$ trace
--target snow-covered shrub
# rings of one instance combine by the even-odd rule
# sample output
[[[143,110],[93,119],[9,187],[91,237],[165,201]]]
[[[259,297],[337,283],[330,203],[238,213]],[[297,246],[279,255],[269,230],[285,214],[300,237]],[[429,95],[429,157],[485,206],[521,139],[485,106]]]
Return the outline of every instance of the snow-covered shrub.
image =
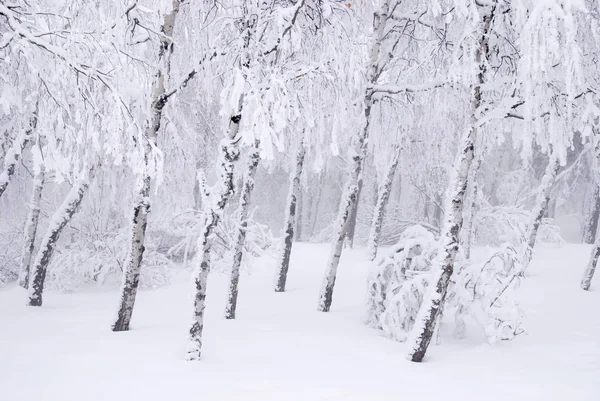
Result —
[[[398,242],[388,254],[378,259],[369,275],[367,305],[367,321],[369,325],[380,330],[387,336],[397,341],[404,341],[412,328],[426,292],[437,253],[438,243],[432,234],[421,226],[413,226],[405,231]],[[464,319],[468,315],[480,326],[489,342],[493,343],[498,340],[510,339],[522,332],[523,314],[513,297],[522,272],[515,249],[509,245],[504,245],[481,263],[466,261],[459,256],[455,265],[455,274],[448,293],[444,314],[455,313],[456,331],[459,336],[464,335],[466,325]]]
[[[173,218],[169,230],[169,235],[176,239],[169,248],[167,254],[172,259],[178,260],[185,264],[192,260],[197,251],[197,240],[200,236],[203,225],[203,220],[200,214],[194,211],[189,211]],[[237,219],[234,214],[225,214],[213,233],[213,243],[212,264],[216,271],[223,269],[229,271],[231,260],[230,252],[235,240]],[[246,239],[244,247],[245,253],[242,262],[242,270],[250,268],[254,259],[274,252],[273,248],[276,242],[268,226],[256,222],[251,217],[247,228]]]
[[[457,337],[463,337],[465,328],[464,318],[467,314],[482,328],[489,342],[493,344],[498,340],[509,340],[523,332],[522,325],[524,317],[521,309],[515,301],[513,296],[520,283],[522,268],[516,251],[512,246],[505,244],[498,251],[487,257],[483,263],[476,263],[464,265],[456,276],[456,281],[448,301],[448,305],[456,307],[455,318],[456,325],[455,332]]]
[[[530,212],[522,208],[514,206],[486,206],[476,213],[473,230],[475,243],[479,245],[500,246],[505,243],[508,243],[518,247],[522,242],[526,235],[526,231],[530,216]],[[560,235],[560,229],[553,223],[552,219],[545,218],[540,226],[537,238],[539,242],[550,243],[560,245],[565,244]]]
[[[99,238],[92,238],[86,235],[73,236],[68,244],[57,248],[48,269],[47,283],[49,287],[60,291],[69,292],[88,284],[104,285],[102,284],[115,285],[121,281],[123,261],[126,256],[129,230],[124,228]],[[146,241],[142,268],[140,278],[140,288],[156,288],[169,283],[169,268],[174,265],[167,257],[157,251],[157,245],[150,235]]]
[[[368,281],[367,318],[369,325],[382,330],[394,338],[403,341],[403,332],[407,332],[411,328],[421,303],[423,290],[426,285],[423,281],[424,273],[430,270],[432,261],[437,251],[435,237],[422,226],[416,225],[405,230],[397,244],[385,255],[377,260],[374,268],[370,273]]]

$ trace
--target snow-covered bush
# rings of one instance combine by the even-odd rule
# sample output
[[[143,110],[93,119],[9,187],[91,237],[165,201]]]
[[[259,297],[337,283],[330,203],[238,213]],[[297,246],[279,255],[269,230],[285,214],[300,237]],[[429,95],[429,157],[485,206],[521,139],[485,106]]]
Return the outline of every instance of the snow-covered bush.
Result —
[[[411,327],[422,300],[423,291],[426,285],[423,280],[430,268],[433,259],[437,252],[435,237],[422,226],[417,225],[407,228],[396,245],[392,247],[388,254],[378,259],[369,276],[367,306],[368,314],[367,318],[370,325],[382,330],[394,338],[401,341],[405,338],[402,333],[407,332]]]
[[[387,254],[376,261],[368,279],[367,316],[367,323],[397,341],[405,341],[413,326],[431,277],[431,270],[437,255],[438,243],[432,234],[421,226],[413,226],[405,231],[398,242]],[[498,340],[510,339],[522,332],[523,313],[513,298],[514,291],[518,286],[522,271],[515,249],[508,245],[504,245],[481,263],[468,262],[460,258],[455,266],[455,278],[449,289],[445,311],[446,316],[455,312],[456,332],[459,337],[464,335],[466,325],[464,319],[467,315],[480,326],[489,342],[493,343]]]
[[[509,340],[523,332],[522,325],[524,317],[521,309],[514,299],[514,291],[518,288],[522,274],[522,268],[516,251],[512,246],[504,244],[497,252],[485,258],[483,263],[464,264],[457,275],[453,290],[449,298],[448,305],[456,307],[455,316],[455,333],[457,337],[464,337],[466,326],[463,318],[468,315],[482,328],[489,342],[493,344],[498,340]]]
[[[84,235],[73,236],[68,244],[62,247],[57,247],[55,255],[49,266],[47,281],[49,287],[60,291],[69,292],[88,284],[105,285],[115,285],[121,282],[122,266],[126,256],[127,247],[123,245],[128,243],[128,229],[121,229],[100,238],[94,239]],[[173,263],[163,254],[158,251],[156,242],[150,238],[146,241],[143,264],[140,277],[140,288],[156,288],[169,283],[169,268],[173,267]]]
[[[526,229],[530,216],[530,212],[522,208],[514,206],[488,206],[483,208],[475,214],[475,217],[473,230],[475,243],[479,245],[500,246],[506,242],[515,246],[519,246],[523,241],[526,235]],[[564,244],[564,241],[560,235],[560,229],[554,224],[552,219],[544,218],[539,228],[538,235],[538,241],[560,245]]]
[[[203,219],[194,211],[189,211],[173,218],[170,222],[169,235],[175,239],[169,247],[167,254],[171,259],[179,261],[185,264],[192,260],[197,251],[197,240],[200,236],[203,225]],[[223,216],[213,234],[213,253],[212,257],[213,265],[217,271],[229,269],[231,261],[230,252],[235,240],[233,236],[236,232],[234,228],[238,221],[233,214],[228,213]],[[243,261],[242,270],[250,268],[254,259],[274,252],[275,241],[268,226],[256,222],[250,216],[250,221],[247,227],[247,234],[244,246],[245,251]]]

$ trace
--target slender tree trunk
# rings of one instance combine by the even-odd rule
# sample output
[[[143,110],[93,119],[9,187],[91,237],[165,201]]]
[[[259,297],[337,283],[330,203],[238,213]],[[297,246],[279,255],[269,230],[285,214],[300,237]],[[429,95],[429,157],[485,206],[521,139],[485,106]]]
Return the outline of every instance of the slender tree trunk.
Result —
[[[21,131],[7,152],[4,158],[3,168],[0,174],[0,197],[3,195],[15,171],[16,166],[23,152],[31,140],[33,130],[37,127],[37,106],[36,104],[36,110],[34,113],[29,126]]]
[[[470,207],[468,215],[466,217],[466,229],[464,232],[464,240],[462,245],[464,250],[465,258],[470,259],[471,250],[473,234],[473,229],[475,218],[477,211],[477,203],[479,187],[479,183],[477,178],[479,170],[481,166],[481,158],[477,158],[475,165],[471,172],[471,176],[469,180],[469,183],[471,187],[470,200]]]
[[[194,307],[192,324],[189,330],[189,341],[186,356],[187,360],[199,360],[201,356],[204,312],[206,304],[207,281],[210,270],[210,259],[212,244],[210,237],[220,220],[226,206],[234,193],[234,166],[239,158],[238,137],[243,111],[245,92],[242,92],[238,100],[237,112],[230,117],[227,137],[222,140],[220,147],[221,152],[217,165],[219,176],[218,186],[213,203],[204,209],[205,220],[203,233],[198,241],[198,249],[200,253],[200,260],[193,274],[195,288]],[[239,65],[242,75],[246,80],[251,61],[249,50],[250,42],[256,28],[254,18],[245,14],[243,32],[245,32],[243,49],[240,56]]]
[[[522,258],[522,266],[524,272],[528,267],[533,255],[533,251],[536,241],[538,231],[543,219],[546,214],[548,207],[551,193],[560,164],[557,158],[551,154],[549,163],[540,184],[536,201],[530,217],[530,221],[527,227],[526,242]]]
[[[150,206],[151,174],[151,162],[153,155],[153,150],[156,146],[158,133],[161,123],[163,109],[169,99],[165,89],[165,81],[170,69],[170,57],[173,51],[173,44],[171,40],[174,30],[176,18],[179,12],[180,0],[173,0],[173,9],[164,18],[158,58],[159,67],[154,78],[152,90],[152,100],[143,138],[144,142],[144,170],[140,179],[136,203],[133,210],[132,229],[130,240],[130,248],[124,266],[119,303],[116,317],[112,327],[112,331],[128,331],[139,284],[139,280],[144,250],[144,244]]]
[[[588,202],[588,209],[586,214],[586,218],[584,222],[583,235],[583,242],[587,244],[594,244],[596,240],[596,237],[598,229],[598,225],[600,218],[600,185],[593,179],[592,186],[591,197]]]
[[[331,253],[321,287],[318,305],[318,310],[322,312],[328,312],[331,306],[337,271],[343,248],[344,239],[348,231],[348,222],[355,208],[362,183],[362,170],[367,151],[368,140],[371,118],[371,111],[373,104],[373,88],[382,72],[385,64],[380,61],[381,46],[385,36],[386,23],[388,19],[389,0],[384,0],[382,6],[374,14],[375,38],[371,48],[367,82],[363,103],[364,124],[359,131],[355,139],[353,155],[350,161],[351,169],[338,209],[338,216],[334,228],[334,235]]]
[[[488,40],[496,5],[488,7],[483,6],[485,11],[482,16],[482,28],[478,46],[475,51],[475,61],[478,66],[478,72],[474,88],[471,104],[471,124],[470,128],[462,140],[458,159],[454,169],[454,176],[447,191],[446,223],[442,231],[440,255],[438,263],[434,268],[428,293],[424,298],[413,328],[407,341],[409,348],[409,358],[414,362],[422,362],[435,330],[435,325],[442,310],[446,298],[448,286],[453,272],[460,241],[461,230],[463,222],[463,209],[470,170],[474,156],[475,140],[478,134],[478,115],[482,100],[481,86],[485,83],[486,61],[489,50]]]
[[[303,142],[300,142],[297,152],[295,169],[290,175],[290,183],[287,200],[284,227],[284,235],[282,240],[283,244],[281,252],[279,256],[275,280],[275,292],[284,292],[285,290],[294,235],[294,222],[296,211],[297,194],[301,192],[300,184],[300,180],[303,168],[305,153],[305,147]]]
[[[220,158],[218,162],[218,166],[220,181],[217,188],[216,198],[213,204],[207,205],[204,209],[205,222],[203,231],[198,241],[198,247],[200,260],[193,274],[195,289],[193,321],[189,331],[189,342],[186,356],[186,360],[199,360],[201,355],[203,323],[208,275],[210,271],[210,260],[212,244],[210,237],[221,218],[222,213],[234,193],[234,165],[239,157],[239,150],[235,139],[239,130],[239,123],[241,119],[241,113],[230,118],[229,139],[223,139],[220,146]]]
[[[320,173],[318,180],[317,191],[316,196],[313,196],[314,202],[314,208],[311,203],[311,217],[308,219],[311,225],[310,231],[310,235],[312,238],[315,234],[316,225],[318,220],[320,206],[324,184],[324,179],[326,176],[326,169]]]
[[[32,267],[32,274],[29,289],[29,306],[42,306],[43,298],[44,285],[47,269],[52,257],[57,242],[64,228],[76,212],[89,186],[89,176],[83,176],[76,180],[76,181],[61,205],[56,211],[52,217],[48,228],[45,235],[42,240],[35,260]]]
[[[598,261],[600,257],[600,236],[597,235],[595,243],[593,247],[589,263],[584,273],[581,284],[581,288],[585,290],[589,290],[596,268]],[[594,141],[595,167],[595,181],[597,185],[600,183],[600,134],[594,129]],[[598,188],[596,186],[596,191]]]
[[[600,257],[600,236],[598,236],[592,250],[591,256],[584,274],[581,284],[581,288],[586,291],[590,288],[593,277],[597,266],[598,260]]]
[[[383,220],[387,206],[391,191],[393,179],[398,165],[400,153],[400,148],[398,147],[393,150],[392,158],[386,174],[377,191],[378,197],[373,216],[368,243],[368,256],[371,261],[375,259],[377,252],[379,239]]]
[[[21,268],[18,280],[18,285],[27,289],[29,285],[30,268],[31,262],[35,248],[35,241],[38,225],[39,217],[41,209],[41,200],[45,177],[44,165],[40,165],[40,169],[34,177],[32,193],[29,205],[29,211],[24,231],[25,235],[24,240],[24,245],[21,260]]]
[[[305,208],[304,201],[304,195],[301,187],[299,187],[297,194],[297,205],[296,209],[297,209],[295,221],[295,241],[302,241],[303,237],[303,221],[304,219],[303,212]]]
[[[240,268],[243,255],[246,236],[251,195],[254,188],[254,179],[260,158],[259,151],[259,144],[256,140],[255,146],[250,150],[245,180],[243,184],[242,193],[240,194],[238,230],[235,244],[233,250],[233,260],[230,279],[230,284],[225,314],[225,319],[235,319],[238,293],[238,287],[240,272]]]
[[[346,245],[351,249],[353,249],[354,245],[355,234],[360,196],[363,186],[363,176],[362,172],[364,168],[364,160],[361,169],[361,173],[358,180],[356,199],[353,203],[349,218],[348,220],[346,238]]]

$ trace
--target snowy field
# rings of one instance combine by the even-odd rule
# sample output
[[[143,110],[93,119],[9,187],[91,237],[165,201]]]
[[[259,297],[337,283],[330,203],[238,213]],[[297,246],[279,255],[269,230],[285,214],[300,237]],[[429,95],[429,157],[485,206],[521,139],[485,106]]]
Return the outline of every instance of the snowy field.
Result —
[[[93,290],[72,294],[48,293],[43,308],[25,307],[25,290],[12,286],[0,290],[0,401],[188,400],[259,400],[350,400],[371,401],[394,400],[484,400],[562,400],[575,401],[600,400],[600,284],[596,283],[588,293],[579,288],[580,277],[589,257],[590,246],[580,245],[538,249],[526,280],[519,291],[521,304],[527,315],[526,334],[490,347],[476,328],[470,328],[467,340],[453,340],[450,320],[442,327],[442,345],[432,347],[423,364],[410,363],[404,357],[404,345],[387,339],[363,325],[363,298],[367,266],[363,250],[348,251],[342,258],[331,313],[316,313],[318,292],[330,245],[297,244],[293,254],[287,293],[272,292],[273,263],[256,266],[251,275],[242,276],[237,321],[222,319],[228,277],[213,275],[210,280],[202,362],[183,361],[191,310],[191,286],[184,271],[174,276],[168,288],[140,292],[130,332],[112,333],[109,328],[117,300],[117,291]]]

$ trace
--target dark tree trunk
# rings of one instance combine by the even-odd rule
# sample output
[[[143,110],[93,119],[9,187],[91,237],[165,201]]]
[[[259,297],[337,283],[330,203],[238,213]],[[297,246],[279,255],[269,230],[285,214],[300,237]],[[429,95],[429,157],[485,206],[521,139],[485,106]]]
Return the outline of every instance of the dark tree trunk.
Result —
[[[240,196],[238,230],[236,240],[233,250],[233,259],[228,297],[225,313],[225,319],[234,319],[236,312],[241,261],[242,261],[247,231],[249,210],[251,197],[254,187],[254,177],[260,160],[258,144],[258,140],[249,153],[249,158],[245,178]]]
[[[33,265],[29,291],[29,306],[41,306],[43,301],[44,284],[48,265],[49,265],[57,242],[64,228],[76,212],[89,186],[88,177],[82,177],[76,181],[62,204],[53,215],[45,235],[41,242],[36,258]]]
[[[303,169],[305,150],[304,144],[300,143],[297,151],[295,168],[290,175],[290,183],[286,207],[286,212],[284,226],[283,247],[278,262],[275,281],[275,292],[281,292],[285,291],[293,240],[294,238],[294,221],[296,213],[296,196],[301,192],[300,183],[300,179]]]

